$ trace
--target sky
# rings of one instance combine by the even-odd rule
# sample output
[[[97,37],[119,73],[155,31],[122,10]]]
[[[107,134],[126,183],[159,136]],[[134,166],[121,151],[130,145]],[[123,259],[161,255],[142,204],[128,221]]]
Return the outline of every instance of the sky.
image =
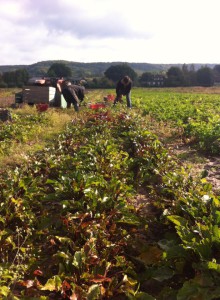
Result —
[[[48,60],[64,60],[76,62],[128,62],[163,64],[191,64],[195,63],[210,64],[220,64],[219,10],[220,6],[220,0],[82,0],[0,0],[0,65],[27,65]]]

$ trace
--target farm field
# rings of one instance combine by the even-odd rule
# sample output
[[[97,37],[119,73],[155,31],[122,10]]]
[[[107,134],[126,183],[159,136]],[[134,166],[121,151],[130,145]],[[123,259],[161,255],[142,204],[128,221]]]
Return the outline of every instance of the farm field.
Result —
[[[133,88],[132,93],[133,109],[126,109],[125,102],[114,107],[109,101],[104,109],[91,110],[88,103],[101,102],[106,94],[113,94],[114,90],[88,90],[85,104],[77,114],[74,110],[50,108],[41,114],[33,107],[9,108],[13,120],[0,123],[0,299],[62,299],[121,300],[132,299],[161,300],[220,299],[220,184],[219,154],[220,150],[220,88],[168,89],[151,89]],[[4,96],[13,96],[14,91],[0,91],[0,107],[6,107]]]

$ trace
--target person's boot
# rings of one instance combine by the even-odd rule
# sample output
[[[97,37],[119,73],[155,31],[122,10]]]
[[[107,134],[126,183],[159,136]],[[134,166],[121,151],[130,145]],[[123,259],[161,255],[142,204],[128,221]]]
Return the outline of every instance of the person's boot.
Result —
[[[113,103],[113,107],[114,106],[116,105],[118,101],[118,97],[116,97]]]

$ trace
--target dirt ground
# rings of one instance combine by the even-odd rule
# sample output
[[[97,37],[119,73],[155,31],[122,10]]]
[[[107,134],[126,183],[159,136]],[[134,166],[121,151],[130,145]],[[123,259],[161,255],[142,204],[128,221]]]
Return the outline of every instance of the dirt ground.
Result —
[[[197,176],[201,177],[206,178],[207,182],[211,183],[213,188],[213,190],[216,194],[220,195],[220,157],[214,156],[207,156],[200,154],[196,151],[185,145],[180,145],[176,144],[173,148],[172,150],[174,154],[178,157],[181,162],[185,165],[191,166],[193,176]]]
[[[15,103],[15,97],[13,96],[9,96],[5,97],[0,97],[0,108],[5,108],[9,107]]]
[[[213,189],[215,189],[218,193],[220,196],[220,158],[214,158],[216,157],[209,159],[204,166],[204,170],[208,171],[207,172],[207,177],[206,177],[209,182],[213,185]]]

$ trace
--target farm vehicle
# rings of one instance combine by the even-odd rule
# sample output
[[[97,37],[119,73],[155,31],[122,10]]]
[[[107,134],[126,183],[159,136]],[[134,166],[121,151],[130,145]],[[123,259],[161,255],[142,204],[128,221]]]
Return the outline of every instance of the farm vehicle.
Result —
[[[57,82],[62,79],[56,78],[33,78],[28,81],[27,85],[23,86],[22,91],[15,94],[15,102],[12,107],[22,105],[22,104],[35,105],[38,111],[42,111],[47,110],[48,107],[55,107],[66,108],[67,104],[63,96],[58,91],[56,87]],[[0,106],[0,123],[2,122],[11,121],[12,119],[11,115],[10,110]]]
[[[27,85],[23,86],[22,91],[15,94],[15,104],[25,104],[32,105],[47,104],[48,106],[65,108],[66,106],[66,102],[64,98],[57,90],[56,86],[57,82],[62,79],[57,78],[53,78],[49,77],[50,78],[32,78],[28,81]]]

